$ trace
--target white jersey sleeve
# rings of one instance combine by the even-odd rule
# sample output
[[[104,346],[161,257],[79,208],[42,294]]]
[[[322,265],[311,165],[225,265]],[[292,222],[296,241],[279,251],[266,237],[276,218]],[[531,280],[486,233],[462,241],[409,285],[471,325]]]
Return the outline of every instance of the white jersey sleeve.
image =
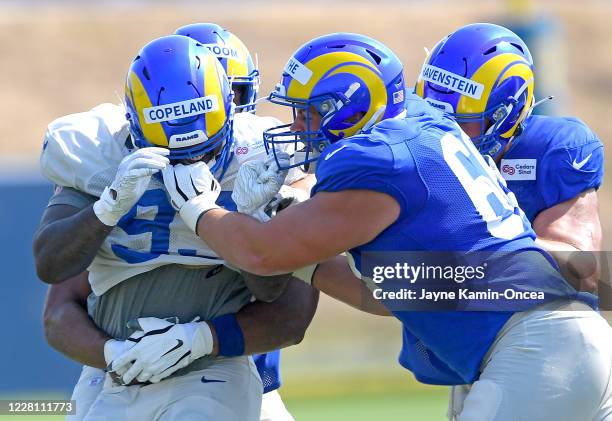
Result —
[[[129,125],[125,117],[125,109],[121,106],[107,103],[99,105],[91,110],[86,112],[68,115],[57,119],[49,125],[46,132],[40,161],[42,174],[56,185],[71,187],[83,192],[99,197],[105,187],[111,184],[115,176],[117,168],[122,159],[129,151],[126,145],[129,134]]]

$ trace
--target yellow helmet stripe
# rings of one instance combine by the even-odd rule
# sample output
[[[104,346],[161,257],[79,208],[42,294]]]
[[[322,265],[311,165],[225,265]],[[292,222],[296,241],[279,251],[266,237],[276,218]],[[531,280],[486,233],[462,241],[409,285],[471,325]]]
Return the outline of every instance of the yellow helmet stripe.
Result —
[[[205,114],[206,124],[206,133],[207,137],[211,137],[221,130],[227,118],[224,105],[225,103],[223,95],[227,94],[223,89],[222,79],[224,72],[218,60],[211,54],[205,55],[204,72],[204,96],[211,95],[216,95],[218,101],[219,107],[216,111],[210,112]]]
[[[330,75],[341,73],[347,73],[355,75],[360,79],[365,82],[365,87],[369,90],[370,100],[370,105],[366,114],[349,129],[339,130],[330,130],[331,133],[339,137],[341,130],[344,134],[344,137],[348,137],[357,133],[373,116],[380,108],[386,106],[388,100],[385,86],[377,71],[373,72],[371,67],[367,67],[359,65],[349,65],[340,67],[333,71]],[[374,123],[379,122],[383,115],[382,112]]]
[[[415,92],[419,97],[424,98],[424,83],[425,81],[420,76],[415,87]]]
[[[480,113],[484,112],[490,95],[493,88],[499,85],[500,82],[511,76],[530,75],[526,80],[532,79],[533,75],[529,65],[522,56],[512,53],[507,53],[493,57],[482,65],[473,75],[470,79],[485,86],[480,99],[473,98],[463,95],[458,102],[456,112],[461,114],[474,113]],[[533,82],[529,91],[529,95],[533,95]],[[503,72],[503,77],[499,77]]]
[[[231,48],[235,49],[238,53],[238,58],[227,58],[227,72],[228,78],[237,77],[248,77],[248,67],[247,58],[249,54],[247,49],[243,42],[234,35],[232,33],[229,38],[229,43]]]
[[[166,147],[169,145],[168,138],[162,127],[161,123],[146,123],[144,118],[143,111],[145,108],[152,107],[153,105],[142,83],[136,73],[130,71],[127,79],[126,88],[126,92],[131,92],[134,109],[138,111],[138,121],[143,133],[143,135],[148,142],[157,146]]]
[[[301,63],[313,72],[312,76],[305,85],[294,79],[290,82],[287,92],[287,96],[292,98],[307,99],[309,98],[314,87],[320,80],[324,76],[334,67],[342,64],[361,63],[371,68],[375,72],[379,72],[368,60],[356,54],[349,52],[332,52],[314,58],[306,63]]]
[[[530,106],[534,97],[534,76],[530,67],[525,62],[517,65],[514,65],[508,69],[500,79],[500,83],[510,77],[517,76],[525,80],[528,84],[526,92],[527,92],[527,96],[525,105],[515,124],[506,132],[501,134],[501,137],[505,138],[509,138],[513,136],[519,124],[525,119]]]

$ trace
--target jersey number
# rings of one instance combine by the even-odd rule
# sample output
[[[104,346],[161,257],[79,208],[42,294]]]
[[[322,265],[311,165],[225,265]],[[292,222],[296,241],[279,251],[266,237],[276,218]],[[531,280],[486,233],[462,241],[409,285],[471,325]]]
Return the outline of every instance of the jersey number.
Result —
[[[133,250],[119,244],[113,244],[111,247],[113,252],[120,258],[129,263],[141,263],[155,258],[161,254],[168,254],[170,237],[170,232],[169,227],[175,215],[175,211],[167,200],[166,193],[160,189],[155,189],[146,191],[135,206],[125,215],[119,221],[118,226],[122,229],[129,235],[136,235],[150,233],[150,240],[151,246],[150,251],[146,252]],[[151,220],[139,219],[137,216],[138,207],[156,207],[157,211],[155,217]]]
[[[203,254],[196,249],[186,248],[180,248],[176,242],[171,243],[171,230],[170,226],[177,214],[169,202],[166,193],[163,189],[154,189],[146,191],[132,209],[120,219],[118,225],[126,234],[136,237],[135,241],[150,241],[150,247],[146,250],[135,250],[121,244],[111,244],[111,249],[115,255],[130,264],[136,264],[153,260],[161,255],[174,254],[183,256],[198,257],[211,260],[219,260],[218,256],[211,256]],[[155,217],[144,218],[138,214],[138,209],[147,207],[155,209]],[[225,199],[225,203],[229,208],[231,199],[231,192],[222,192],[219,200]]]
[[[489,232],[495,237],[505,239],[513,239],[525,231],[524,220],[513,193],[504,186],[487,165],[483,158],[475,148],[469,138],[465,135],[460,139],[448,132],[441,140],[442,149],[445,160],[460,182],[474,206],[486,224]]]

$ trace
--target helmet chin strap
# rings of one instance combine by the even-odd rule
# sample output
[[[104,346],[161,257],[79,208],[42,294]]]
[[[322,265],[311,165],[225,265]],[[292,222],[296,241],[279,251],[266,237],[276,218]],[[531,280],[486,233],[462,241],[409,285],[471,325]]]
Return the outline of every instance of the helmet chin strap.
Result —
[[[342,100],[337,100],[335,105],[335,109],[333,113],[329,112],[323,117],[321,122],[321,126],[327,125],[333,116],[336,115],[345,104]],[[344,94],[346,100],[350,100],[350,97],[355,94],[361,85],[359,82],[353,82],[348,88]]]
[[[268,99],[268,97],[263,97],[256,99],[254,102],[241,105],[237,105],[235,106],[235,110],[238,111],[249,107],[254,106],[261,102],[267,101]],[[255,111],[252,111],[252,113],[255,113]]]
[[[386,109],[386,105],[381,105],[372,116],[366,123],[359,132],[362,132],[367,130],[375,124],[376,124],[377,120],[383,115]]]
[[[485,133],[485,135],[491,134],[499,128],[511,114],[518,101],[520,97],[527,89],[529,85],[533,80],[532,78],[523,83],[523,84],[516,93],[512,96],[508,98],[508,102],[504,104],[495,111],[492,116],[494,123]],[[528,112],[530,112],[534,106],[531,106]]]

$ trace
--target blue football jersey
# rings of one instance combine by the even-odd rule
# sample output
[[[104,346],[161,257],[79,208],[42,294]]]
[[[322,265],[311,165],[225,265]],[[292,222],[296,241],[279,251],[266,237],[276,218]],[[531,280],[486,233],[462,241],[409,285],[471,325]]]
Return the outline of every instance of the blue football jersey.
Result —
[[[452,251],[466,253],[484,251],[509,253],[516,257],[492,280],[500,288],[540,288],[555,297],[566,297],[575,293],[549,262],[550,256],[534,243],[535,235],[526,219],[499,182],[486,168],[486,163],[470,141],[459,129],[455,122],[414,95],[408,95],[406,116],[384,120],[365,133],[334,143],[323,152],[317,164],[317,182],[312,192],[313,196],[322,191],[331,192],[354,189],[366,189],[388,194],[400,205],[400,214],[397,220],[370,242],[349,251],[357,269],[362,270],[362,255],[369,252],[426,251]],[[481,362],[500,329],[512,315],[514,311],[403,311],[390,309],[403,325],[403,345],[399,360],[402,365],[413,372],[420,381],[432,384],[467,384],[477,379]],[[522,252],[529,253],[530,258],[523,258]],[[532,304],[526,303],[524,309]]]
[[[514,192],[519,204],[531,222],[543,210],[570,199],[591,188],[597,189],[601,185],[603,177],[604,159],[603,145],[594,133],[580,119],[564,117],[532,116],[526,121],[524,131],[514,139],[512,146],[505,154],[500,163],[500,171],[507,183],[509,189]]]

